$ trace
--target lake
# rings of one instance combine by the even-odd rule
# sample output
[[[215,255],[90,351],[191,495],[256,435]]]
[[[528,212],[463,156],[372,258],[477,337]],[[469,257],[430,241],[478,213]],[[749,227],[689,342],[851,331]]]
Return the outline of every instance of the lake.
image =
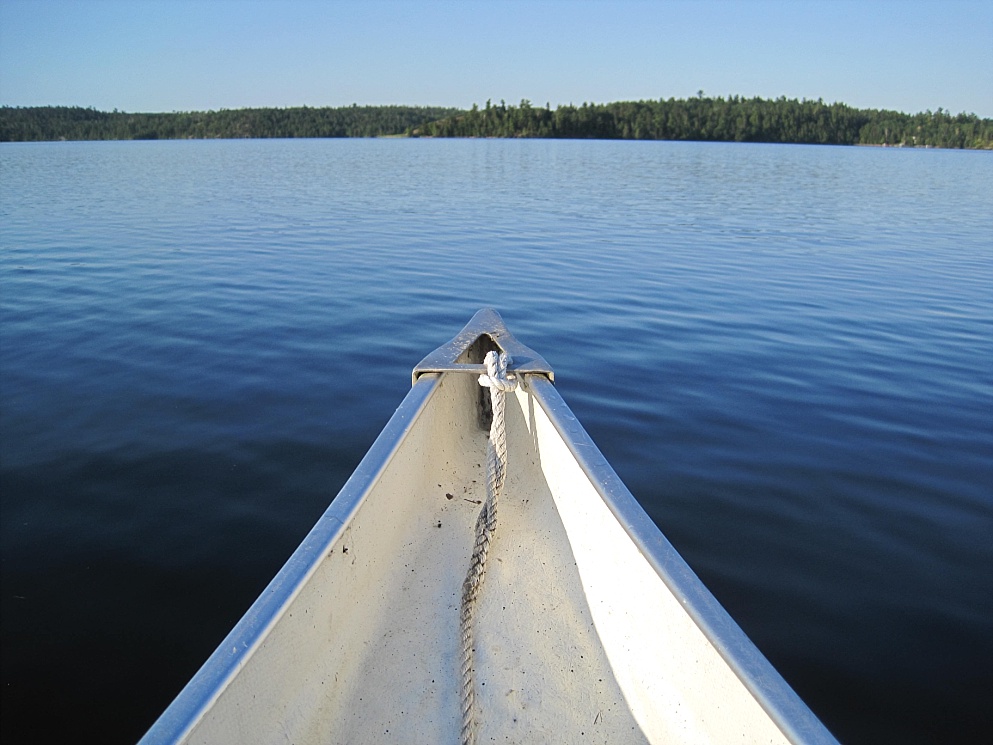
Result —
[[[560,391],[634,495],[726,609],[843,743],[979,742],[993,737],[993,153],[714,143],[385,139],[4,144],[0,148],[0,477],[2,485],[2,741],[130,743],[140,737],[258,595],[333,498],[405,394],[414,363],[454,335],[480,306],[497,307],[512,332],[552,363]]]

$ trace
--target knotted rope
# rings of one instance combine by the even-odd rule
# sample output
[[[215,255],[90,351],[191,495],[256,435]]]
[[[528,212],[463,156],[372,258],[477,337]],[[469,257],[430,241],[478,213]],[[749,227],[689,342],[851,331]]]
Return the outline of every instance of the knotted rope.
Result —
[[[484,579],[488,552],[497,521],[497,501],[505,481],[507,454],[505,419],[505,393],[517,389],[517,379],[507,377],[507,368],[511,361],[510,355],[489,351],[484,360],[486,374],[479,376],[479,384],[490,389],[492,419],[489,437],[488,460],[487,497],[477,519],[475,529],[475,542],[469,568],[463,584],[461,610],[461,630],[462,718],[461,741],[463,745],[474,745],[476,736],[476,727],[474,715],[475,688],[474,673],[474,626],[476,601]]]

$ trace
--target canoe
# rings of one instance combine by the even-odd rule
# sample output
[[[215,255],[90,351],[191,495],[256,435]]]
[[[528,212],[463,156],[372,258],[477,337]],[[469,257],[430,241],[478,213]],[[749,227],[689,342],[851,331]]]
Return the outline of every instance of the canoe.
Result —
[[[414,367],[412,388],[337,497],[255,603],[146,734],[141,743],[575,743],[835,743],[831,734],[750,641],[667,541],[613,471],[555,389],[553,371],[542,357],[512,337],[495,310],[477,312],[465,329]]]

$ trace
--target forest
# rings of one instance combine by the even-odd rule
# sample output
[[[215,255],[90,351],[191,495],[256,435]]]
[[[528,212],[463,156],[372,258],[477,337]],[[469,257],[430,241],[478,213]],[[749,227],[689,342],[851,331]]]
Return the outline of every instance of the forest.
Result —
[[[701,95],[695,98],[597,104],[535,107],[525,99],[517,106],[487,102],[482,110],[475,104],[471,110],[411,129],[411,135],[443,137],[524,137],[677,140],[957,148],[993,149],[993,119],[981,119],[973,114],[952,115],[942,110],[911,115],[892,111],[855,109],[844,104],[781,98],[773,100],[757,98],[706,98]]]
[[[993,119],[982,119],[973,114],[952,114],[942,109],[915,114],[873,109],[857,109],[841,103],[781,98],[704,97],[702,93],[696,97],[581,105],[535,106],[523,99],[517,106],[491,102],[465,110],[436,107],[382,106],[263,108],[197,112],[143,113],[105,112],[79,107],[0,107],[0,141],[108,140],[242,138],[312,138],[402,136],[425,137],[507,137],[676,140],[993,149]]]
[[[440,107],[369,106],[264,108],[192,112],[151,113],[102,112],[91,108],[71,107],[0,107],[0,141],[204,139],[269,138],[327,138],[392,136],[401,135],[428,122],[457,114],[460,110]]]

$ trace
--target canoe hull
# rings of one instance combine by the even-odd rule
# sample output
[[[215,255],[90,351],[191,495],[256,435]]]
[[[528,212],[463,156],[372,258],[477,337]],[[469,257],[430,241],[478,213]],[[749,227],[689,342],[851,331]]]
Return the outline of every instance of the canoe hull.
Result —
[[[477,616],[476,676],[479,741],[546,742],[834,742],[827,732],[711,596],[624,487],[543,374],[526,375],[507,403],[508,473]],[[278,576],[150,732],[144,742],[454,742],[460,729],[459,603],[480,504],[485,498],[486,430],[480,427],[476,375],[457,370],[419,374],[410,393],[348,483]]]

